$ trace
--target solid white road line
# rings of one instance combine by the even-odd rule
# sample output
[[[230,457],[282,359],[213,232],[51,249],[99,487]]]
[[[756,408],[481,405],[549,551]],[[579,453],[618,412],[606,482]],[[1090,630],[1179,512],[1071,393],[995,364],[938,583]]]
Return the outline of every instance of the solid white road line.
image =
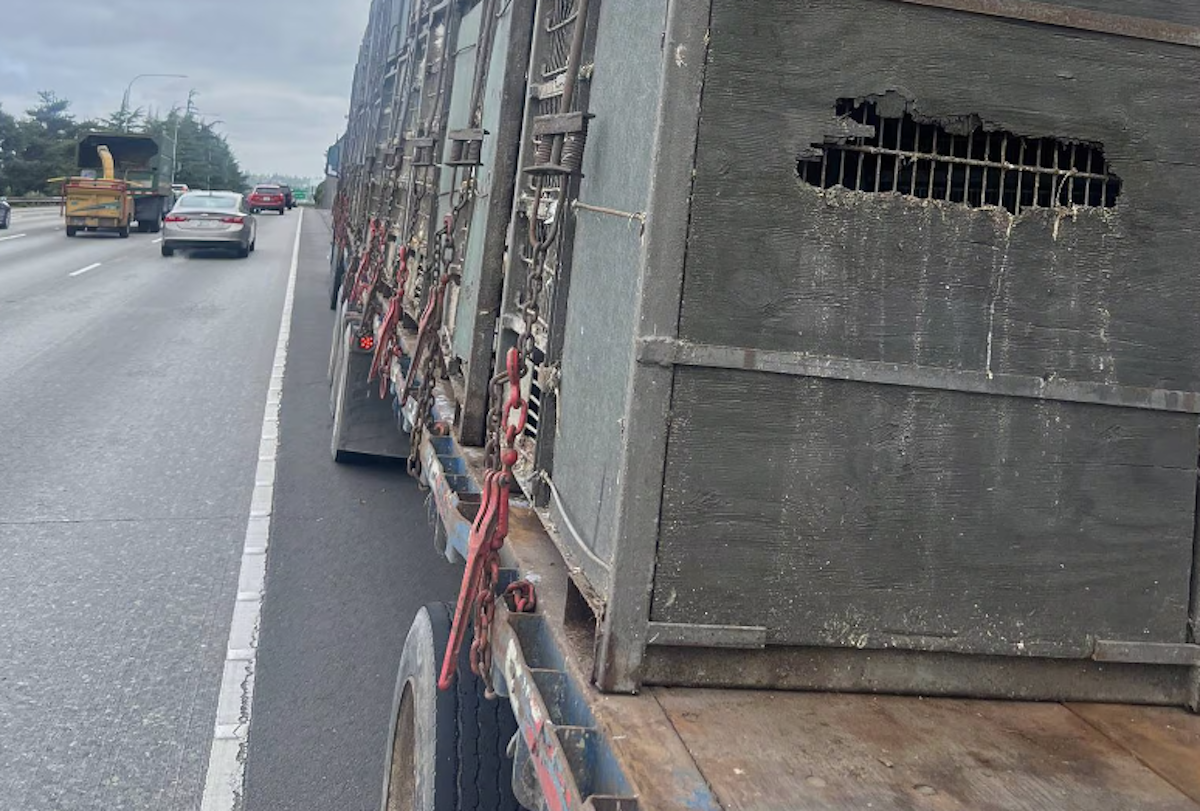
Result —
[[[2,237],[0,237],[0,242],[3,242],[23,238],[29,235],[25,233],[16,234]]]
[[[243,549],[236,599],[232,618],[201,807],[201,811],[232,811],[239,806],[244,781],[246,748],[250,728],[258,638],[265,583],[266,559],[270,536],[279,434],[279,415],[297,275],[303,217],[302,211],[296,231],[282,315],[263,417],[257,467]]]
[[[153,244],[161,243],[162,242],[162,238],[161,237],[153,240],[152,241]]]
[[[78,276],[97,268],[101,266],[104,263],[98,262],[92,264],[68,274],[69,276],[74,277]]]

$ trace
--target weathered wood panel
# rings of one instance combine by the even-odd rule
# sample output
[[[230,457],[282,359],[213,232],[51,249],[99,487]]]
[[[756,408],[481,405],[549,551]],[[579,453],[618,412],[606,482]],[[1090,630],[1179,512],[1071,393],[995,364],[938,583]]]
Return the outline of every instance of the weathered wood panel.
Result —
[[[1111,14],[1142,18],[1186,25],[1200,26],[1200,8],[1188,0],[1039,0],[1048,5],[1083,9]]]
[[[1200,285],[1196,284],[1193,257],[1200,253],[1200,170],[1194,156],[1194,133],[1200,130],[1200,62],[1192,48],[1095,35],[878,0],[760,0],[748,14],[744,2],[718,0],[714,4],[681,324],[682,338],[717,344],[803,351],[845,357],[1193,391],[1200,389]],[[935,118],[977,115],[989,126],[1020,134],[1100,143],[1124,187],[1114,209],[1033,210],[1014,218],[1006,212],[808,186],[796,176],[796,159],[833,128],[835,100],[890,93],[909,99],[916,114]]]
[[[1200,26],[1200,8],[1188,0],[1034,0],[1034,5],[1041,5],[1066,9],[1078,9],[1112,15],[1117,15],[1184,25]],[[1025,0],[1017,0],[1018,4]]]
[[[854,647],[898,647],[1017,655],[1088,656],[1094,639],[1185,642],[1194,527],[1197,420],[1196,416],[734,371],[682,368],[676,374],[652,619],[663,622],[765,626],[770,643]]]

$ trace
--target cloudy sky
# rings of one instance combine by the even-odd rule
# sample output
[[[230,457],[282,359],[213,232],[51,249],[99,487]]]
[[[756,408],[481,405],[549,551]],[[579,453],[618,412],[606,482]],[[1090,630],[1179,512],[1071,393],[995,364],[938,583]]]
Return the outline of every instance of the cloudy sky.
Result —
[[[52,90],[73,102],[73,111],[81,118],[106,115],[119,108],[127,83],[139,73],[186,73],[187,79],[141,78],[132,90],[132,106],[166,109],[185,101],[190,87],[199,92],[195,103],[203,115],[226,123],[217,125],[227,136],[245,171],[318,177],[323,167],[323,153],[343,130],[353,69],[371,0],[0,0],[0,108],[17,115],[33,104],[38,90]]]

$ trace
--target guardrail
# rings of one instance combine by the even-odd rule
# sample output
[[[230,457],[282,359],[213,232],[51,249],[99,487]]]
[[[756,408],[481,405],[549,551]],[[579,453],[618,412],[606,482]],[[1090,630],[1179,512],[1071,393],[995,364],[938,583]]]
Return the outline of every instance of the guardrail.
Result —
[[[38,207],[61,206],[63,202],[63,197],[8,197],[7,202],[15,208],[20,207]]]

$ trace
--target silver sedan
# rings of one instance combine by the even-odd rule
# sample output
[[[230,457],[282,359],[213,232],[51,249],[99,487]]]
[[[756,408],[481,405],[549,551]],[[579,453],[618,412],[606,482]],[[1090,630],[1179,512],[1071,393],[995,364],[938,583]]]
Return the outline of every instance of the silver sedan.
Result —
[[[197,249],[233,249],[239,258],[246,258],[255,248],[257,226],[256,221],[241,193],[225,191],[189,191],[181,196],[165,219],[162,231],[161,254],[166,257],[172,256],[176,250]]]

